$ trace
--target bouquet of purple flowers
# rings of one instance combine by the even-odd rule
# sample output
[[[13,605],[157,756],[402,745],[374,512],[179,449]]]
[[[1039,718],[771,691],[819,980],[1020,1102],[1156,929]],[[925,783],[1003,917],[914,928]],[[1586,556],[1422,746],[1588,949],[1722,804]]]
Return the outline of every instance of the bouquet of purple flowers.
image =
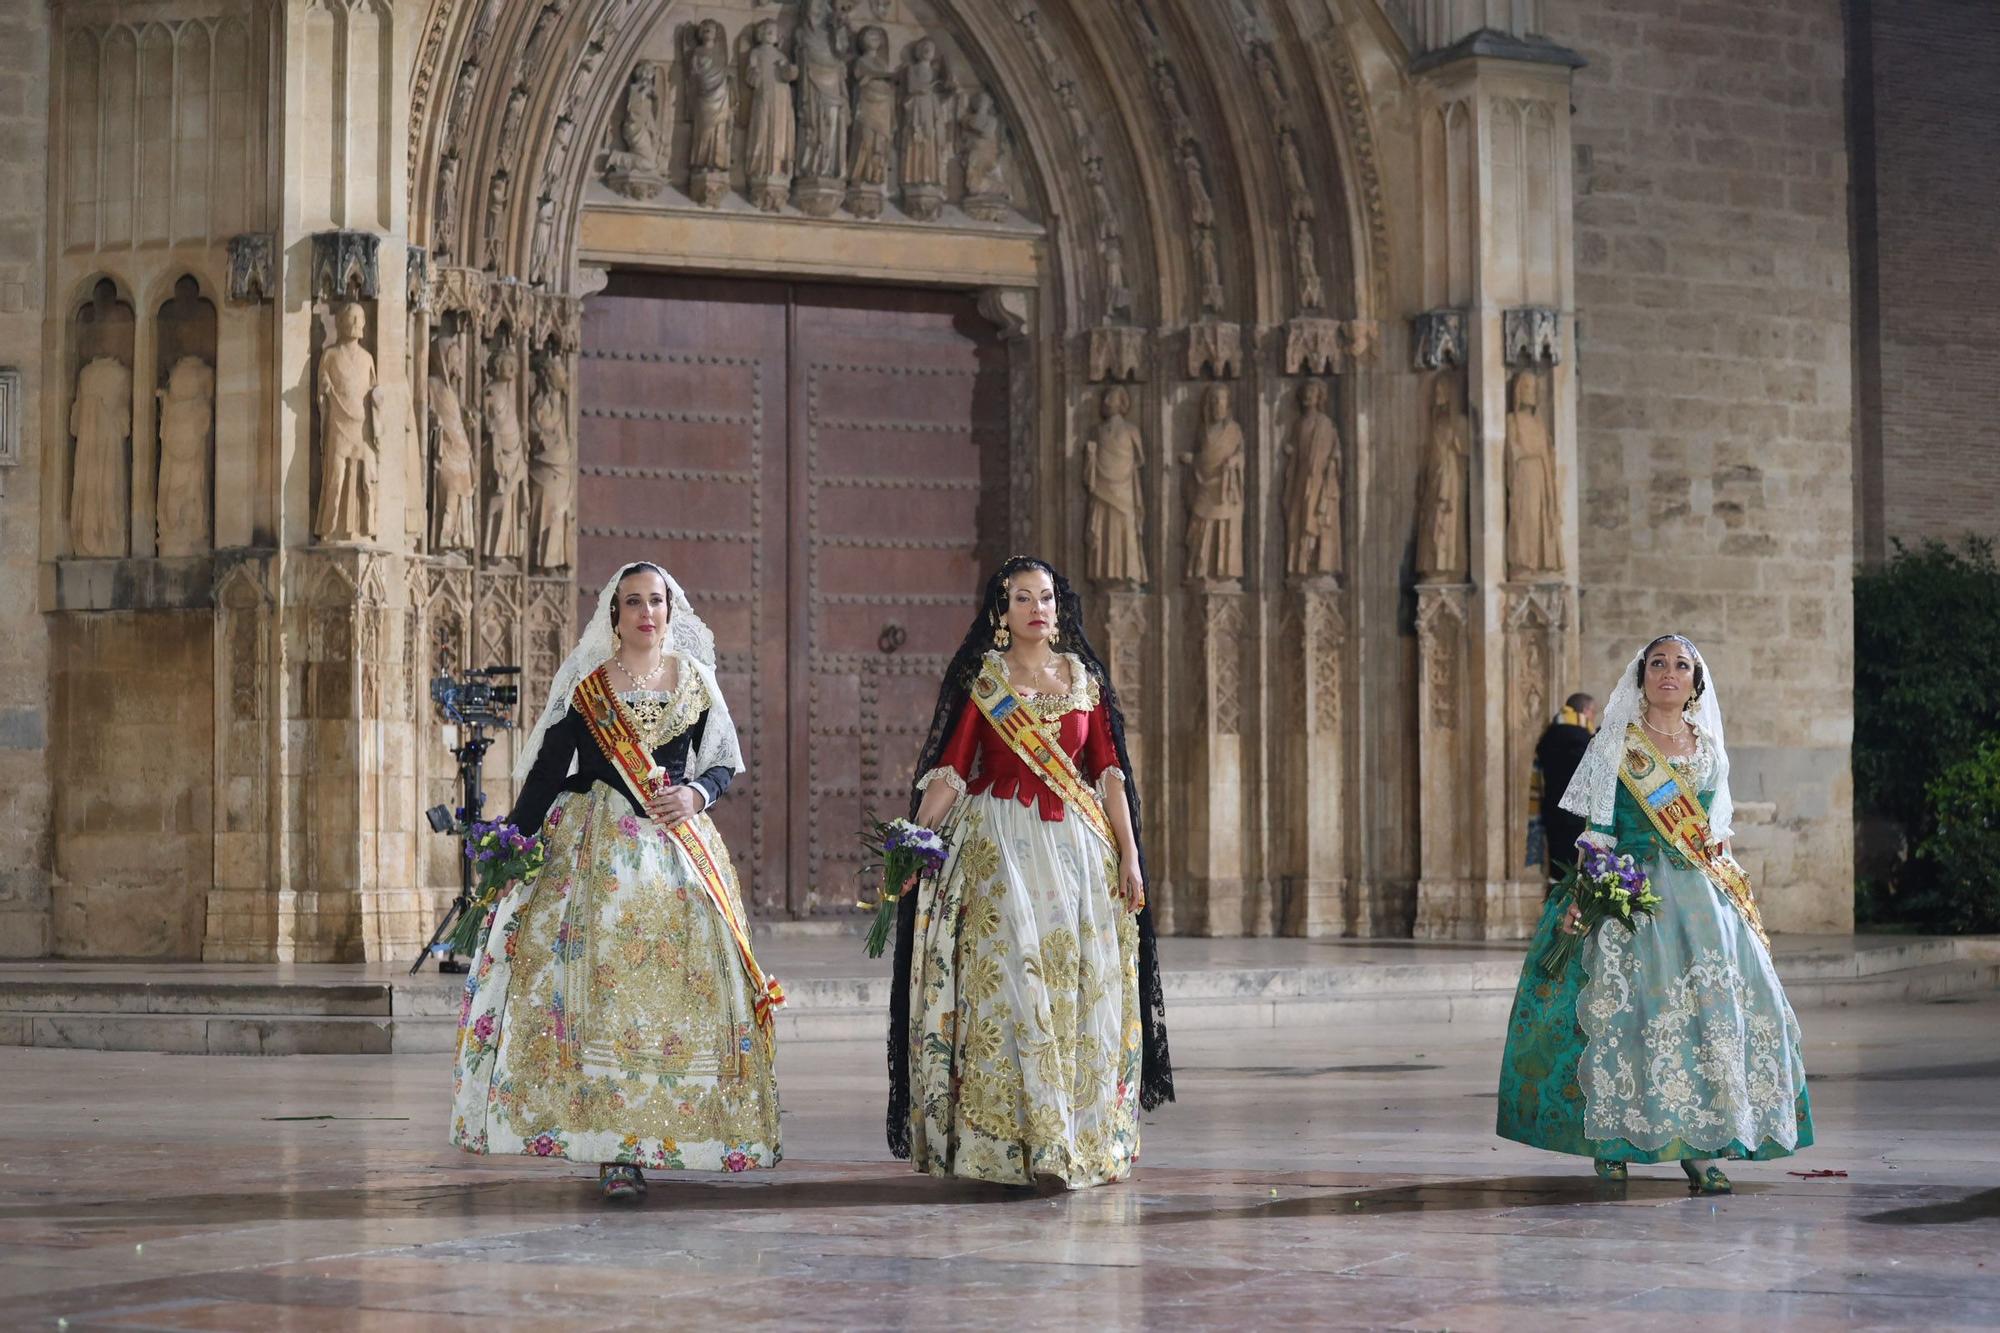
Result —
[[[1561,977],[1581,943],[1605,920],[1616,920],[1631,929],[1638,918],[1656,913],[1662,901],[1652,890],[1649,878],[1630,855],[1618,855],[1612,850],[1589,844],[1579,844],[1577,863],[1555,889],[1558,898],[1567,897],[1578,909],[1579,925],[1575,934],[1560,930],[1541,956],[1538,964],[1549,977]]]
[[[941,836],[935,831],[902,818],[885,823],[871,816],[861,836],[864,847],[882,859],[882,876],[876,903],[857,902],[858,909],[874,908],[876,915],[865,944],[868,957],[879,958],[885,949],[896,905],[904,891],[919,879],[933,877],[945,863],[949,852]]]
[[[464,832],[464,854],[473,864],[472,899],[443,947],[447,951],[469,957],[475,956],[483,940],[485,928],[502,890],[513,881],[531,879],[541,870],[547,853],[539,836],[523,834],[515,825],[502,821],[471,823]]]

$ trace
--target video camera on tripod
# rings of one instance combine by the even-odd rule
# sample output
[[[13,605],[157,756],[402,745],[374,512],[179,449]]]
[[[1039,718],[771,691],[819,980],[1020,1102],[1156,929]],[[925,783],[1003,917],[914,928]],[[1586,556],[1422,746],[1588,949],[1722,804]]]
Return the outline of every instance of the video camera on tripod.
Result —
[[[432,680],[431,695],[442,720],[464,729],[452,754],[457,761],[461,803],[456,812],[441,803],[424,812],[433,831],[451,834],[463,843],[472,826],[482,820],[485,797],[481,775],[484,757],[492,742],[487,729],[510,729],[514,726],[513,711],[519,700],[519,686],[496,679],[520,675],[519,665],[495,665],[454,674],[445,668]],[[434,952],[460,915],[471,906],[472,863],[463,854],[458,858],[461,883],[458,895],[409,970],[413,975]],[[469,965],[457,962],[447,953],[437,955],[440,972],[463,973]]]

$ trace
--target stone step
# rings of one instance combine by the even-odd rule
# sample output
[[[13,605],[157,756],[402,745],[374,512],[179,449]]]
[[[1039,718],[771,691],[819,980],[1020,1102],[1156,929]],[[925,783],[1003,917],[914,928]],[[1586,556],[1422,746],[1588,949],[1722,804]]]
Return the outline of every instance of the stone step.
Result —
[[[452,1049],[463,978],[383,969],[313,969],[205,968],[183,980],[153,967],[22,965],[0,978],[0,1045],[204,1054],[284,1054],[441,1053]],[[1392,1020],[1503,1026],[1519,975],[1520,953],[1422,948],[1300,954],[1313,960],[1277,966],[1258,964],[1255,942],[1229,942],[1167,971],[1163,979],[1173,1031],[1205,1031],[1331,1025],[1354,1028]],[[1862,947],[1781,948],[1777,965],[1796,1008],[1934,1001],[2000,988],[2000,940],[1877,940]],[[779,1038],[785,1042],[883,1041],[890,979],[844,949],[781,960],[790,1000],[779,1016]]]

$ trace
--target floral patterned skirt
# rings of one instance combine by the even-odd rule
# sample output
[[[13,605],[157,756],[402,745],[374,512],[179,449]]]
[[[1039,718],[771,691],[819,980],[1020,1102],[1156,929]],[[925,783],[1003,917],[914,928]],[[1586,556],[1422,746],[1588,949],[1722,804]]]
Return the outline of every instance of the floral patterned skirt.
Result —
[[[516,887],[499,903],[468,982],[459,1025],[451,1141],[466,1151],[627,1163],[664,1170],[740,1171],[780,1161],[779,1114],[771,1047],[756,1031],[750,986],[732,939],[682,853],[661,828],[635,816],[624,796],[601,784],[560,797],[544,824],[548,861],[533,885]],[[696,824],[721,863],[739,914],[735,874],[714,824],[702,814]]]
[[[911,979],[912,1162],[921,1171],[1022,1186],[1046,1180],[1080,1188],[1124,1179],[1138,1158],[1141,1021],[1138,997],[1136,919],[1115,896],[1117,855],[1077,817],[1046,823],[1034,808],[982,794],[960,800],[944,831],[952,852],[940,876],[920,887]]]
[[[1606,1160],[1649,1162],[1720,1157],[1759,1160],[1789,1155],[1814,1141],[1800,1031],[1766,949],[1731,903],[1698,872],[1657,853],[1645,868],[1663,902],[1661,911],[1632,930],[1609,921],[1576,951],[1562,977],[1549,978],[1537,962],[1559,927],[1568,899],[1553,896],[1528,951],[1513,1010],[1501,1071],[1497,1134],[1532,1146]]]

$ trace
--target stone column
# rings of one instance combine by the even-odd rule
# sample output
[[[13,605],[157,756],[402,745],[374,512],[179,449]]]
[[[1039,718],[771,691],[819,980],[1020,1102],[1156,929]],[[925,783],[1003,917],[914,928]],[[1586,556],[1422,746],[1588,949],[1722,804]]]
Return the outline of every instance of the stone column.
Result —
[[[1184,860],[1186,889],[1183,915],[1176,922],[1182,932],[1215,936],[1252,934],[1255,924],[1244,873],[1249,847],[1244,815],[1246,788],[1242,663],[1246,610],[1243,589],[1233,582],[1198,585],[1188,595],[1196,668],[1192,679],[1200,693],[1194,725],[1186,746],[1187,829]]]
[[[1273,808],[1282,808],[1288,836],[1278,847],[1291,865],[1278,926],[1284,935],[1315,937],[1359,933],[1358,906],[1348,901],[1345,852],[1345,799],[1341,664],[1347,652],[1347,627],[1338,584],[1331,578],[1299,582],[1290,589],[1285,646],[1296,713],[1275,720],[1273,741],[1279,746],[1281,791],[1274,794]]]
[[[1525,867],[1527,756],[1556,703],[1575,686],[1576,489],[1573,269],[1571,157],[1568,105],[1576,54],[1537,39],[1474,22],[1479,5],[1455,2],[1429,11],[1430,51],[1412,63],[1419,80],[1424,236],[1423,299],[1434,312],[1418,320],[1418,368],[1462,366],[1471,434],[1468,462],[1468,543],[1462,588],[1419,588],[1419,633],[1426,664],[1420,726],[1425,825],[1417,935],[1459,938],[1507,937],[1526,931],[1539,904],[1538,872]],[[1510,368],[1535,367],[1550,475],[1524,464],[1509,448]],[[1532,568],[1509,568],[1509,495],[1525,487],[1558,514],[1556,540],[1539,543]],[[1462,335],[1451,328],[1455,312],[1463,312]]]
[[[1481,895],[1473,875],[1475,834],[1481,825],[1485,800],[1477,788],[1477,720],[1471,707],[1474,661],[1468,650],[1474,588],[1463,584],[1425,584],[1418,586],[1417,627],[1420,672],[1418,683],[1418,751],[1420,771],[1419,877],[1414,935],[1419,938],[1467,939],[1481,937]]]

